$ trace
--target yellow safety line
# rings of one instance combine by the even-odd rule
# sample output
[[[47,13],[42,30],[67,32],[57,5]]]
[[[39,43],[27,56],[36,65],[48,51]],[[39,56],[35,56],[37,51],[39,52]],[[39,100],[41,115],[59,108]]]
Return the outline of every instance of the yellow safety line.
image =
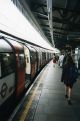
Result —
[[[39,81],[37,86],[36,87],[31,97],[30,98],[29,102],[25,105],[25,108],[21,116],[19,121],[24,121],[26,117],[28,114],[28,112],[30,108],[35,95],[38,88],[40,84],[43,79],[45,73],[44,72],[46,71],[44,71],[42,76]]]

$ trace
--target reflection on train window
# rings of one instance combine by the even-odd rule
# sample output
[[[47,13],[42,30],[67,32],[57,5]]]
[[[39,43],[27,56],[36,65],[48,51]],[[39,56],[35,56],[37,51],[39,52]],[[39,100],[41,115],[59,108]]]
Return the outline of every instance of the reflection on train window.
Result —
[[[0,57],[1,65],[1,76],[5,76],[13,72],[14,72],[15,68],[14,63],[15,65],[14,54],[12,53],[0,53]]]
[[[20,68],[24,67],[24,55],[25,54],[21,53],[19,55],[19,67],[22,67]]]
[[[42,52],[42,56],[44,60],[46,60],[46,56],[45,52]]]
[[[34,63],[35,63],[37,58],[36,57],[36,52],[31,51],[31,62]]]

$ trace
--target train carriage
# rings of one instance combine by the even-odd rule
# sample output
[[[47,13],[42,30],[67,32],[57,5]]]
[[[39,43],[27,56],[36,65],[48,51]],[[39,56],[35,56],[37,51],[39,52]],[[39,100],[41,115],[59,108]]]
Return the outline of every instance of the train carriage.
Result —
[[[10,37],[10,38],[5,36],[1,36],[0,41],[1,45],[0,43],[0,106],[6,102],[8,98],[8,101],[10,97],[17,97],[17,98],[20,97],[25,90],[34,80],[34,79],[38,73],[50,60],[52,55],[52,51],[49,50],[38,46],[36,44],[36,46],[32,44],[28,44],[28,43],[21,40],[17,38]]]

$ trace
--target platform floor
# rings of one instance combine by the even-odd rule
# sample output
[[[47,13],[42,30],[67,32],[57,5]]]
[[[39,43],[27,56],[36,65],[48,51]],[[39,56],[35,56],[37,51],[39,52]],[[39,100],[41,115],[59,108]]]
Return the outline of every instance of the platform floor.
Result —
[[[45,67],[45,68],[40,75],[37,82],[34,85],[28,96],[27,96],[24,104],[16,115],[16,118],[15,116],[14,121],[80,121],[80,83],[79,78],[76,84],[74,85],[73,90],[72,101],[72,105],[68,105],[66,98],[65,100],[64,84],[59,80],[61,80],[61,76],[62,70],[57,64],[54,68],[52,61]]]

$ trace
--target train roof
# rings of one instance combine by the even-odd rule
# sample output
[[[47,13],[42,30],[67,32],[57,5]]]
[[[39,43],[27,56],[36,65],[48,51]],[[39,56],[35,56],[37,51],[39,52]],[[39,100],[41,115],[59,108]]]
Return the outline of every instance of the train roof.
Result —
[[[25,46],[28,47],[29,50],[32,51],[36,52],[35,47],[34,47],[31,45],[25,43]]]
[[[12,52],[12,47],[9,45],[10,44],[3,39],[0,39],[0,52]]]
[[[9,41],[12,46],[16,48],[20,48],[18,49],[23,48],[23,46],[18,42],[14,40],[16,39],[12,40],[8,38],[7,37],[7,41]]]

